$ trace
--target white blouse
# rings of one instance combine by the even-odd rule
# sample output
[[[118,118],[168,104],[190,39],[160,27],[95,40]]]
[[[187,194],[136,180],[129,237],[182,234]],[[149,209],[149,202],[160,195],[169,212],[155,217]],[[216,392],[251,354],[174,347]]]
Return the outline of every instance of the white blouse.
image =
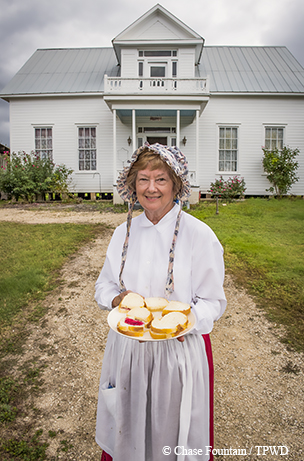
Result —
[[[174,339],[143,343],[110,330],[102,366],[97,411],[96,442],[117,461],[131,460],[136,461],[197,461],[195,450],[200,450],[202,460],[208,460],[210,404],[208,363],[204,341],[201,335],[212,331],[213,322],[221,316],[227,306],[223,289],[224,269],[222,248],[214,233],[207,225],[186,213],[182,212],[179,232],[176,243],[174,265],[174,291],[169,299],[190,303],[197,319],[196,330],[185,336],[184,343]],[[179,206],[175,205],[172,210],[155,226],[147,219],[144,213],[132,219],[128,252],[123,277],[126,289],[136,292],[145,297],[164,297],[169,255]],[[115,230],[107,252],[106,260],[96,284],[95,300],[102,309],[111,309],[112,299],[119,294],[119,277],[122,249],[126,233],[126,223]],[[163,454],[164,447],[170,447],[165,449],[167,454]]]
[[[176,243],[174,265],[174,291],[168,300],[177,300],[190,304],[197,320],[196,330],[201,334],[206,334],[212,331],[214,321],[220,318],[226,308],[226,301],[223,286],[224,275],[223,252],[222,246],[211,229],[203,222],[186,213],[182,212],[179,232]],[[175,205],[171,211],[156,225],[149,221],[144,213],[132,219],[130,239],[125,266],[122,276],[127,290],[139,293],[145,297],[164,297],[170,250],[179,206]],[[111,309],[112,299],[119,294],[119,277],[122,248],[126,233],[126,222],[116,229],[109,246],[104,266],[96,283],[96,291],[95,298],[99,306],[103,309]]]

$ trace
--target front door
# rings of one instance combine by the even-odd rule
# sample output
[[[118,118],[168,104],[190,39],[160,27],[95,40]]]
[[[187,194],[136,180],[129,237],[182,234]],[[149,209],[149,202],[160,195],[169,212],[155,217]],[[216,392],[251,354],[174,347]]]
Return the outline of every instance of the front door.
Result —
[[[149,144],[153,144],[158,143],[163,145],[167,145],[167,137],[159,136],[147,136],[147,141]]]

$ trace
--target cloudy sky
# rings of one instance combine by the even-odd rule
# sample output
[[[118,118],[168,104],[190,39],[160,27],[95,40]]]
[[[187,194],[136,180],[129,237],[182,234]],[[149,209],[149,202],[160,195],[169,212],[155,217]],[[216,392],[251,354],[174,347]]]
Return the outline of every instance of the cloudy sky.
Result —
[[[1,35],[0,58],[0,91],[4,87],[32,54],[39,48],[94,47],[111,46],[111,40],[133,22],[156,4],[158,0],[88,0],[84,1],[73,0],[0,0],[0,27]],[[304,68],[304,9],[303,0],[159,0],[159,3],[199,34],[205,38],[205,45],[217,45],[286,46]],[[0,142],[9,146],[9,104],[0,99]]]

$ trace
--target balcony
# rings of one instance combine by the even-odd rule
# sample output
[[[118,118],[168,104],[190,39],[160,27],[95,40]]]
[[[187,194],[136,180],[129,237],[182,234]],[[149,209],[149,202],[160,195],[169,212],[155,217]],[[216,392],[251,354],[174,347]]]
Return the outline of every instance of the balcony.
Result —
[[[178,78],[131,78],[109,77],[105,74],[104,79],[104,92],[108,95],[187,95],[193,95],[197,96],[209,94],[209,83],[207,78],[180,79]]]

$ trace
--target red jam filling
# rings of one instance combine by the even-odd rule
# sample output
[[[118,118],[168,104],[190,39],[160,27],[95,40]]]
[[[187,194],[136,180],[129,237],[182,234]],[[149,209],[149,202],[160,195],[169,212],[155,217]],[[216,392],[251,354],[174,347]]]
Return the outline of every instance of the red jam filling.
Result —
[[[128,325],[139,326],[144,325],[144,322],[142,321],[137,320],[130,318],[127,317],[125,320],[125,323],[130,324]]]

